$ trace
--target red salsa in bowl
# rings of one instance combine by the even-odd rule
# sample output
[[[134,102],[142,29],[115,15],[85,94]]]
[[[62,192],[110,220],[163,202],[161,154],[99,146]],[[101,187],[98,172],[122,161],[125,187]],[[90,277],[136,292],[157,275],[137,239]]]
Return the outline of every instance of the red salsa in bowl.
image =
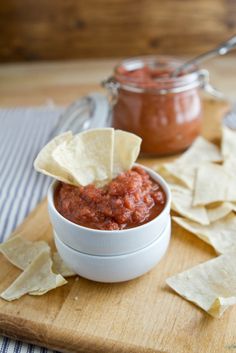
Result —
[[[81,186],[78,187],[60,182],[55,192],[54,198],[55,206],[58,212],[67,219],[84,227],[102,230],[118,230],[136,227],[146,223],[152,220],[162,212],[166,204],[166,195],[160,184],[153,180],[145,170],[137,165],[130,170],[119,175],[108,184],[100,189],[93,185]]]

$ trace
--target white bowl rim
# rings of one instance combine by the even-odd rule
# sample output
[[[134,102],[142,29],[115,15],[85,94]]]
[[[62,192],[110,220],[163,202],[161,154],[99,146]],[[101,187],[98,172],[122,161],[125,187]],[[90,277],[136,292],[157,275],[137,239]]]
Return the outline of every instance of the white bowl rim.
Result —
[[[66,244],[60,239],[55,230],[54,231],[54,238],[56,238],[56,241],[66,248],[75,253],[88,258],[88,257],[95,258],[99,259],[100,258],[108,260],[115,259],[121,259],[125,257],[128,257],[137,253],[141,253],[144,252],[150,248],[158,242],[159,242],[166,236],[170,234],[166,232],[168,231],[171,232],[171,219],[170,215],[167,223],[165,227],[162,231],[161,234],[150,243],[146,246],[142,248],[128,253],[116,255],[97,255],[85,253],[77,250]]]
[[[152,169],[140,164],[136,163],[135,162],[134,166],[138,166],[144,169],[148,174],[153,173],[155,174],[158,180],[163,188],[166,195],[166,203],[164,208],[159,215],[158,215],[150,221],[147,222],[141,225],[131,228],[124,229],[118,230],[105,230],[95,229],[83,226],[75,223],[69,220],[60,214],[56,208],[54,202],[54,189],[55,185],[60,182],[58,180],[54,180],[49,187],[48,192],[47,199],[48,197],[48,203],[52,208],[57,215],[66,223],[71,225],[76,228],[81,229],[83,229],[87,231],[91,231],[91,233],[97,233],[97,234],[101,233],[112,234],[110,233],[122,234],[129,233],[138,228],[143,228],[148,227],[148,225],[156,221],[166,210],[166,209],[170,208],[171,200],[171,192],[169,187],[167,183],[158,173],[153,170]]]

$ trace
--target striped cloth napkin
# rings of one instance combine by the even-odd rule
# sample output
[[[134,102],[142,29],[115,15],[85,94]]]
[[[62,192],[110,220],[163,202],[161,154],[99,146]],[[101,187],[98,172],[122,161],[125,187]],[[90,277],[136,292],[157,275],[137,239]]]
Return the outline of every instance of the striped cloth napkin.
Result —
[[[24,219],[31,210],[45,197],[49,185],[51,181],[50,178],[34,171],[33,166],[33,162],[40,149],[50,140],[53,134],[60,115],[63,110],[62,108],[38,107],[39,108],[0,109],[0,242],[6,240],[11,233]],[[17,353],[46,352],[50,353],[53,351],[16,341],[11,340],[4,337],[0,337],[0,353]]]

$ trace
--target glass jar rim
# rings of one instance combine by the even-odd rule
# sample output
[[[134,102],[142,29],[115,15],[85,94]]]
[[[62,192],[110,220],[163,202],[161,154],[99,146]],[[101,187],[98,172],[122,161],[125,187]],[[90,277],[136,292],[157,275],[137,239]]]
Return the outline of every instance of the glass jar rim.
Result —
[[[193,64],[188,71],[188,72],[176,77],[165,76],[157,77],[147,84],[145,84],[144,80],[136,77],[130,77],[126,74],[119,73],[119,69],[123,67],[127,72],[136,70],[141,69],[148,66],[148,64],[150,68],[153,64],[157,65],[168,66],[172,66],[172,71],[183,63],[184,63],[184,60],[179,59],[169,56],[155,55],[148,55],[146,56],[140,56],[128,58],[123,60],[115,66],[114,71],[114,79],[119,83],[120,87],[129,90],[140,91],[155,91],[177,89],[188,89],[198,87],[201,83],[199,79],[199,68]]]

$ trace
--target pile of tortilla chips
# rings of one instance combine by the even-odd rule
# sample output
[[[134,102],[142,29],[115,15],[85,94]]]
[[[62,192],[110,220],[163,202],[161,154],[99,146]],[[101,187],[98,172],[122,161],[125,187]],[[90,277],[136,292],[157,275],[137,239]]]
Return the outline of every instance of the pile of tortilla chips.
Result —
[[[22,272],[5,291],[0,294],[0,298],[10,301],[17,299],[26,294],[33,295],[42,295],[53,289],[63,285],[67,283],[64,277],[74,276],[76,274],[64,264],[58,253],[54,253],[51,259],[50,248],[47,243],[43,241],[33,242],[26,240],[19,235],[17,235],[6,242],[0,245],[0,251],[6,258],[10,262],[21,270]]]
[[[222,132],[221,149],[200,136],[194,143],[191,148],[173,163],[167,163],[157,168],[159,173],[163,175],[169,183],[172,193],[172,209],[180,215],[172,218],[175,222],[213,247],[217,253],[222,255],[215,259],[197,266],[189,270],[168,279],[167,283],[178,293],[199,306],[213,316],[219,317],[229,305],[236,303],[236,216],[236,172],[236,132],[224,126]]]
[[[115,130],[112,128],[100,128],[96,129],[91,129],[73,136],[71,132],[64,133],[58,136],[51,141],[41,150],[34,163],[35,169],[40,172],[53,177],[58,180],[71,184],[84,186],[90,184],[94,184],[98,186],[104,185],[119,174],[130,169],[136,160],[140,150],[141,138],[133,134],[119,130]]]

